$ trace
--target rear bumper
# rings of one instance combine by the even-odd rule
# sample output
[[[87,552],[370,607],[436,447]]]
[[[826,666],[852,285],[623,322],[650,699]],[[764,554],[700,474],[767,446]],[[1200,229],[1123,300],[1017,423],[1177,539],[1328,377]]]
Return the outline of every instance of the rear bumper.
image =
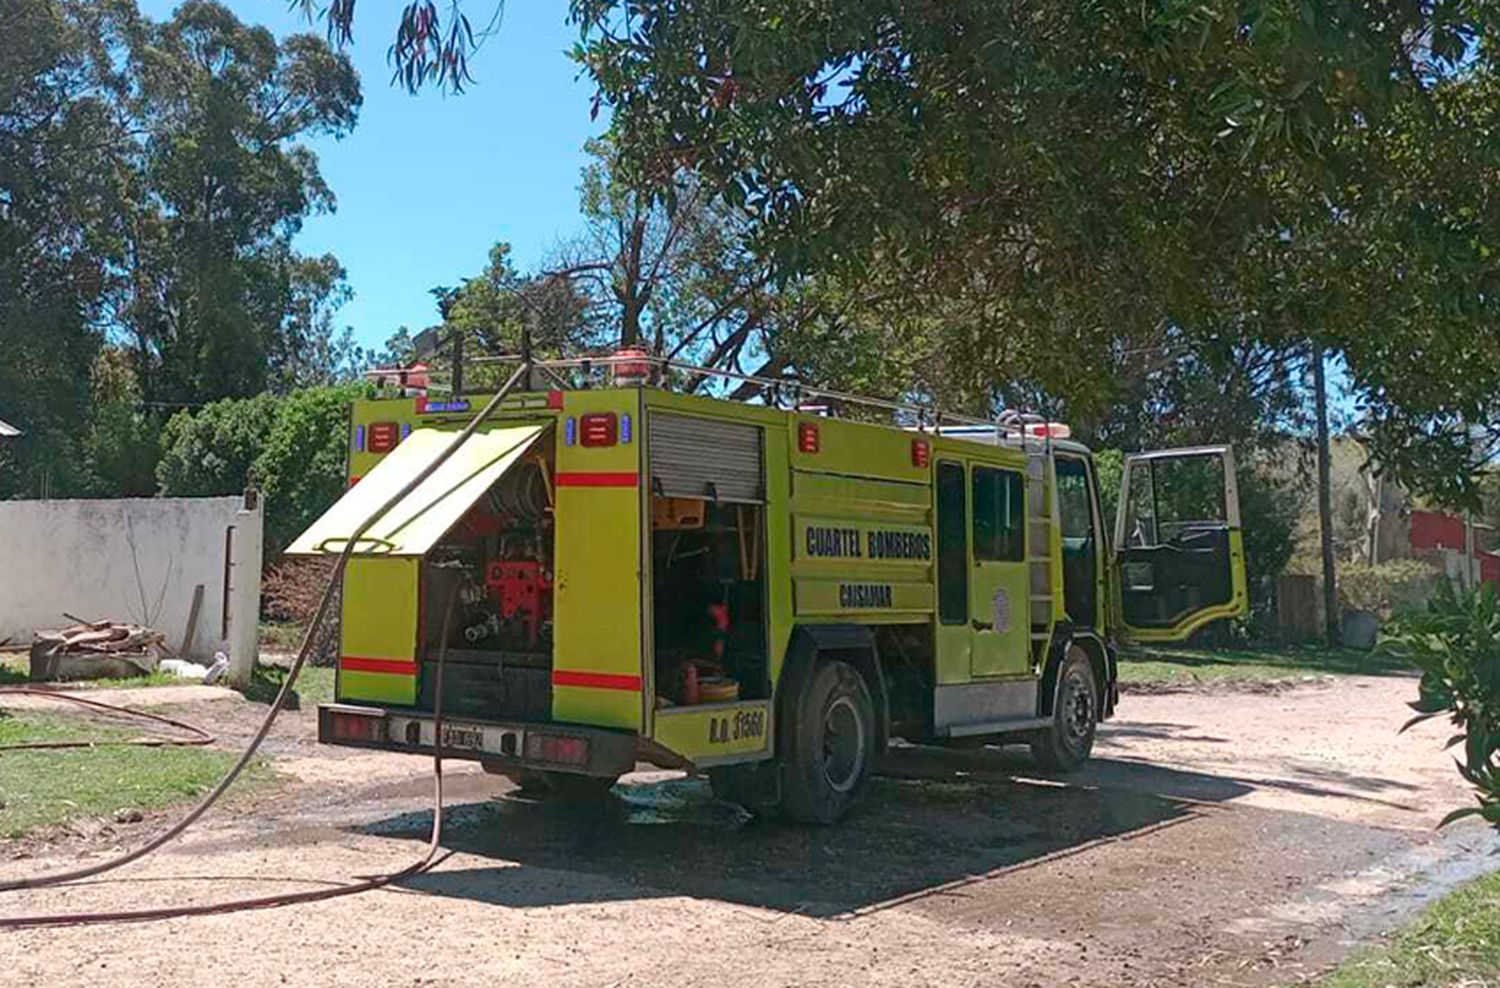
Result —
[[[480,761],[493,771],[547,770],[606,777],[625,774],[635,766],[638,745],[635,733],[570,725],[487,721],[468,717],[444,718],[441,754],[445,758]],[[318,707],[318,735],[319,743],[426,755],[439,754],[435,720],[430,714],[343,703],[331,703]],[[336,715],[346,724],[353,717],[368,728],[368,736],[355,737],[335,729]],[[547,757],[547,753],[562,750],[576,753],[580,748],[575,742],[583,742],[583,757],[566,760]]]

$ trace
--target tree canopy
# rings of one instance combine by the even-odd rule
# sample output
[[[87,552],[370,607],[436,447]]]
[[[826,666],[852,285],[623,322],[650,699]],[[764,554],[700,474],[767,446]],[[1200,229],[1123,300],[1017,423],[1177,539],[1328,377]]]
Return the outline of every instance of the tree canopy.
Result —
[[[877,0],[570,0],[567,12],[580,31],[574,56],[597,83],[596,105],[609,106],[618,183],[673,206],[684,185],[722,209],[782,286],[801,282],[818,305],[768,343],[769,366],[844,385],[883,380],[917,395],[984,412],[1007,399],[1049,403],[1101,423],[1168,359],[1213,364],[1225,350],[1287,356],[1315,339],[1348,367],[1375,453],[1408,480],[1450,499],[1473,500],[1473,467],[1500,453],[1500,325],[1496,289],[1498,4],[1484,0],[1153,0],[1149,3]],[[497,3],[404,6],[391,55],[399,84],[463,89],[477,37],[465,12]],[[348,41],[354,4],[326,8],[329,35]]]
[[[747,215],[752,241],[783,278],[831,278],[854,314],[874,307],[875,318],[843,320],[837,332],[875,331],[877,357],[903,352],[886,344],[895,332],[938,372],[915,380],[918,391],[949,391],[970,407],[992,406],[1007,382],[1022,382],[1095,418],[1126,396],[1139,356],[1199,354],[1228,346],[1286,348],[1316,337],[1347,362],[1381,459],[1414,477],[1467,494],[1476,428],[1500,441],[1500,376],[1496,270],[1497,209],[1496,54],[1492,4],[1448,2],[1021,3],[971,0],[934,5],[913,0],[728,3],[717,0],[576,0],[570,9],[582,32],[576,55],[599,84],[631,182],[662,190],[683,170]]]
[[[156,433],[169,409],[329,380],[353,355],[348,333],[335,332],[333,313],[347,295],[343,270],[335,257],[303,257],[291,241],[306,216],[335,206],[306,137],[345,134],[354,125],[361,102],[359,82],[349,60],[315,35],[296,35],[279,41],[265,28],[244,24],[218,2],[189,0],[161,24],[141,16],[132,0],[15,0],[0,9],[0,246],[0,411],[26,433],[8,452],[16,468],[0,472],[0,492],[141,492],[152,476]]]

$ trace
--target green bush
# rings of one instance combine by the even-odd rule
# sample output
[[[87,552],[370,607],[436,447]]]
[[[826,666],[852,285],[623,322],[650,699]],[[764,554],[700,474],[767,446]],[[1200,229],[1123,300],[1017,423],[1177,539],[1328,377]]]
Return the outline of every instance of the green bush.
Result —
[[[162,495],[183,497],[232,495],[242,493],[251,480],[253,465],[260,454],[277,416],[279,399],[271,394],[262,394],[248,399],[226,399],[209,404],[195,411],[180,411],[169,419],[162,435],[162,455],[157,467],[157,478]]]
[[[266,499],[266,549],[268,558],[278,554],[337,500],[345,489],[348,440],[348,411],[351,401],[367,392],[363,384],[303,389],[282,398],[277,415],[254,466]]]
[[[1338,573],[1338,588],[1341,602],[1344,608],[1373,612],[1386,619],[1396,614],[1419,609],[1430,599],[1439,583],[1446,582],[1441,573],[1434,565],[1421,560],[1405,559],[1372,565],[1353,563],[1340,565]]]
[[[346,414],[350,401],[369,392],[363,383],[302,389],[284,396],[262,395],[216,402],[194,412],[180,412],[169,420],[162,437],[163,450],[157,473],[161,494],[172,496],[236,495],[252,483],[263,491],[265,502],[266,560],[272,562],[299,533],[336,500],[344,489],[348,435]]]
[[[1443,824],[1474,814],[1500,827],[1500,596],[1493,585],[1486,584],[1479,591],[1455,590],[1447,580],[1441,582],[1425,610],[1399,617],[1384,647],[1390,652],[1410,662],[1422,672],[1418,699],[1410,705],[1418,713],[1402,729],[1438,716],[1447,716],[1461,731],[1450,740],[1449,747],[1462,747],[1463,757],[1458,766],[1463,777],[1476,789],[1477,805],[1455,810],[1443,820]]]

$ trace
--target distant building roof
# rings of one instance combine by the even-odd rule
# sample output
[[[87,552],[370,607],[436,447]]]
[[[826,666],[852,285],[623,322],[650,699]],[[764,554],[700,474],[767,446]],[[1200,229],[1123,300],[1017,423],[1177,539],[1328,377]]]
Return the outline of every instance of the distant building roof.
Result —
[[[7,438],[13,438],[22,435],[20,430],[0,420],[0,439]]]

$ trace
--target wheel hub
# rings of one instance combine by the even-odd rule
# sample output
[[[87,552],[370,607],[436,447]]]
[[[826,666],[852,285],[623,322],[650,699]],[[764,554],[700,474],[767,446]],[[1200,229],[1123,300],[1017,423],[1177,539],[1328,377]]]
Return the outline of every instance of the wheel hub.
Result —
[[[865,759],[866,735],[862,717],[856,705],[847,697],[840,696],[829,705],[824,717],[822,747],[823,772],[828,785],[836,792],[848,792],[858,783]]]
[[[1073,673],[1067,677],[1063,713],[1067,740],[1070,746],[1076,749],[1086,743],[1093,728],[1094,718],[1094,699],[1090,688],[1080,675]]]

